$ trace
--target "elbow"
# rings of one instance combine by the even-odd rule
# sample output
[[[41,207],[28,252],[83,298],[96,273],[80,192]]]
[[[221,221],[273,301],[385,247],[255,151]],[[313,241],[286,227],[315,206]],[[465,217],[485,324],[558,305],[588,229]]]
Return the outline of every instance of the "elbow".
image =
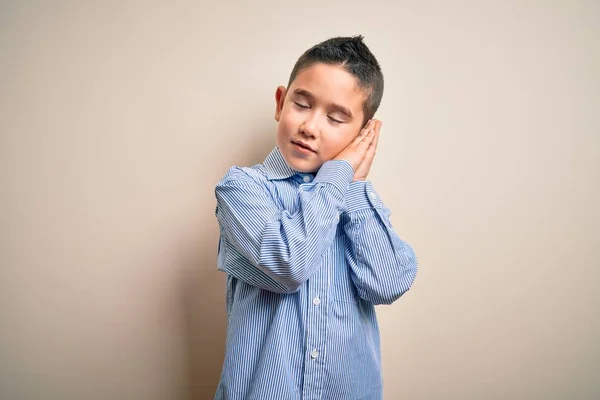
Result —
[[[283,284],[280,283],[279,285],[275,286],[271,286],[266,290],[279,294],[284,294],[284,295],[296,293],[300,288],[300,285],[296,286],[287,285]]]
[[[280,278],[280,282],[286,287],[285,294],[290,294],[298,292],[300,289],[306,282],[308,278],[305,274],[301,273],[293,273],[281,279]]]
[[[277,286],[277,290],[272,290],[277,293],[282,294],[291,294],[295,293],[299,291],[304,281],[297,280],[293,279],[282,279],[280,276],[277,280],[278,285]]]
[[[274,293],[281,294],[289,294],[296,293],[300,288],[302,284],[301,282],[295,280],[291,280],[280,276],[267,273],[268,278],[263,279],[259,282],[254,282],[253,285],[257,287]]]
[[[416,277],[418,266],[417,260],[412,249],[403,259],[397,258],[398,262],[396,266],[398,272],[400,272],[396,278],[398,283],[392,291],[392,295],[385,298],[386,302],[384,304],[390,305],[407,292],[409,291],[413,284]]]
[[[310,266],[312,258],[305,256],[301,258],[300,257],[283,257],[271,258],[267,260],[263,260],[262,268],[271,278],[277,282],[280,289],[279,293],[286,294],[297,293],[306,282],[310,276],[311,272]]]
[[[412,281],[408,282],[404,281],[401,281],[400,284],[395,286],[388,291],[382,292],[377,298],[374,304],[379,305],[390,305],[392,304],[401,297],[407,292],[409,291],[412,285]]]
[[[376,305],[390,305],[401,297],[410,290],[416,277],[418,263],[412,251],[402,257],[396,257],[397,262],[393,266],[395,273],[388,277],[383,281],[369,293],[363,293],[362,297]]]
[[[281,293],[284,294],[292,294],[298,292],[300,288],[302,285],[301,284],[293,283],[287,283],[285,286],[285,290]]]
[[[277,288],[275,292],[282,294],[292,294],[298,292],[304,283],[307,281],[308,277],[301,271],[294,271],[289,264],[283,263],[274,268],[272,266],[269,268],[265,268],[264,270],[276,284]]]
[[[396,285],[393,287],[389,288],[389,290],[383,290],[378,293],[369,300],[375,305],[390,305],[392,304],[406,293],[410,289],[410,285],[407,286],[403,285]]]

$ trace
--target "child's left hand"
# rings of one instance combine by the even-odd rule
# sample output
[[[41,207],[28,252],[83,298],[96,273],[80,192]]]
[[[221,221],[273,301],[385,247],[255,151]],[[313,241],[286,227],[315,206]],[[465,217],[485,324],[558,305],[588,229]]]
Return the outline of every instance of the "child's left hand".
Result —
[[[378,120],[374,120],[375,125],[374,130],[374,138],[366,152],[365,156],[362,162],[355,172],[354,176],[353,181],[362,181],[366,180],[367,176],[370,171],[371,166],[375,156],[376,152],[380,129],[382,124],[382,122]]]

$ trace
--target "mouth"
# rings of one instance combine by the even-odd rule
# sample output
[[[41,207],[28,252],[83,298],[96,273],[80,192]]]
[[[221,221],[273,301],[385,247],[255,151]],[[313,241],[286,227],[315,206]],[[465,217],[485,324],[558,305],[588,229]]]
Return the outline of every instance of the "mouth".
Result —
[[[309,145],[303,142],[299,141],[292,141],[293,144],[298,148],[315,153],[316,153],[316,150],[314,149]]]

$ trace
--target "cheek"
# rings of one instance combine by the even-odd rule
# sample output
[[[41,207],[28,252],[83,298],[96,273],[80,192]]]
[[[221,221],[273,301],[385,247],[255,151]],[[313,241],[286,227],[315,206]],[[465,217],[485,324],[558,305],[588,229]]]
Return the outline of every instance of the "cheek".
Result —
[[[276,142],[278,147],[282,148],[282,147],[288,140],[288,135],[286,132],[286,130],[283,125],[281,119],[276,130]]]
[[[297,130],[298,127],[301,123],[298,113],[296,113],[292,110],[286,109],[284,107],[278,126],[278,131],[284,134],[288,134],[292,133]]]
[[[288,106],[284,108],[284,110],[282,114],[282,120],[287,126],[291,126],[296,125],[300,123],[300,113],[298,112],[290,106],[288,104]]]
[[[278,123],[276,133],[277,131],[277,141],[279,146],[286,142],[294,135],[295,129],[295,124],[294,120],[293,115],[284,109],[284,111],[281,115],[280,119]]]
[[[328,159],[334,157],[350,144],[353,139],[353,137],[347,135],[343,135],[338,133],[339,134],[329,135],[326,140],[322,140],[321,145],[321,150],[324,157]]]

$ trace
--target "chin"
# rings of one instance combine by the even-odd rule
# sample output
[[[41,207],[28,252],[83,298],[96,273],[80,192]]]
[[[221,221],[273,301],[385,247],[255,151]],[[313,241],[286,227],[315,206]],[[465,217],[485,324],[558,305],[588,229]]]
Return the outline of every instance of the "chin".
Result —
[[[311,173],[317,170],[319,168],[316,168],[304,162],[291,162],[293,163],[289,163],[290,167],[299,172],[306,173]]]
[[[285,160],[289,167],[299,172],[304,173],[314,173],[323,165],[318,158],[317,154],[310,155],[309,157],[299,157],[295,155],[292,146],[291,141],[287,140],[283,141],[280,138],[277,142],[279,148]]]
[[[314,173],[320,168],[322,164],[317,162],[312,162],[305,160],[301,159],[297,159],[293,157],[287,156],[285,158],[289,166],[293,169],[299,172],[306,173]]]

